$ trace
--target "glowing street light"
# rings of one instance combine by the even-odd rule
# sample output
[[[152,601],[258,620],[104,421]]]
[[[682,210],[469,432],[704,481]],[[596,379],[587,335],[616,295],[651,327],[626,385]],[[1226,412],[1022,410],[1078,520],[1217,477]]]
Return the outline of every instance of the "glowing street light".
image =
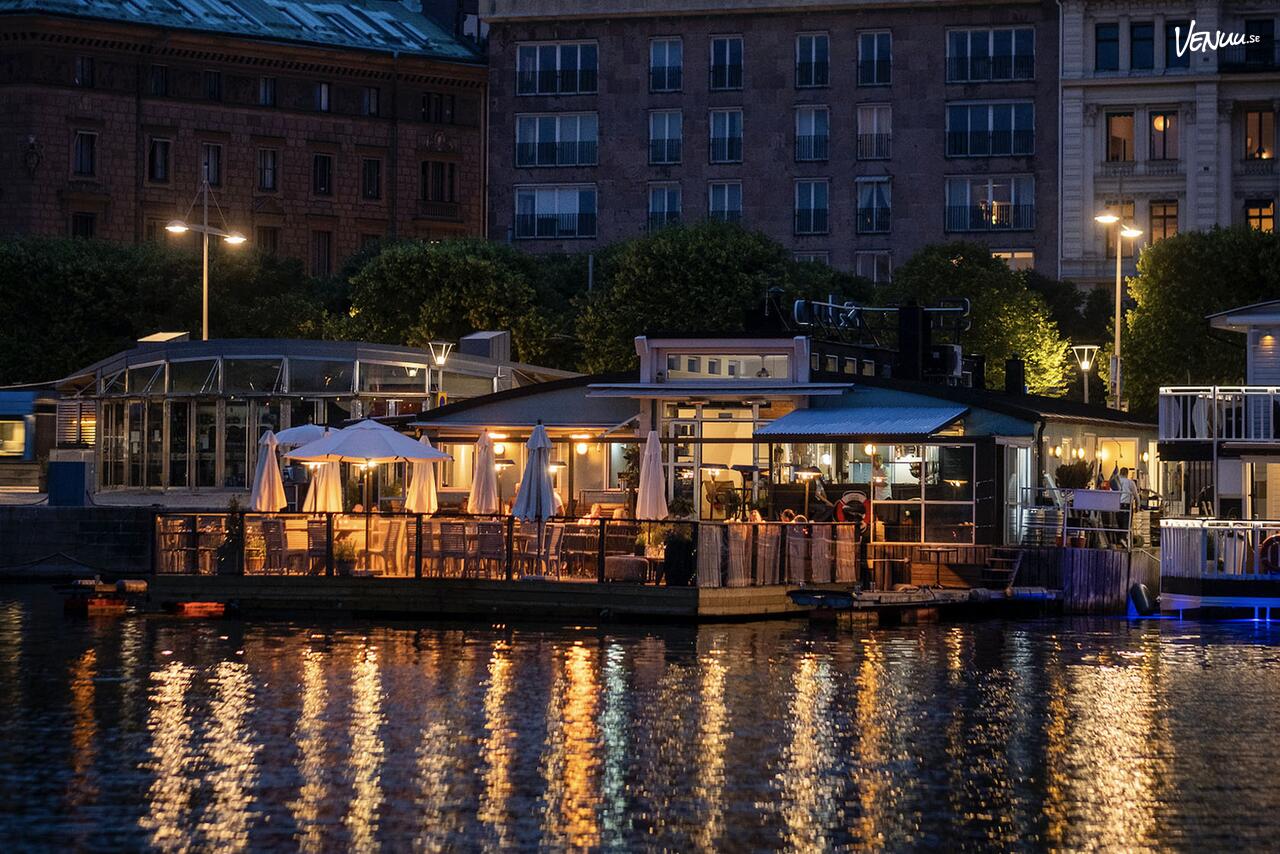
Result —
[[[1083,400],[1085,404],[1089,404],[1089,380],[1088,375],[1094,365],[1100,345],[1073,345],[1072,350],[1082,373],[1083,387]]]
[[[1122,409],[1123,390],[1121,370],[1121,322],[1122,300],[1122,239],[1133,239],[1141,236],[1143,232],[1132,225],[1122,223],[1120,215],[1107,211],[1096,215],[1094,221],[1109,227],[1116,226],[1116,245],[1114,327],[1113,353],[1111,360],[1111,383],[1113,408]]]
[[[241,232],[227,228],[226,218],[215,198],[214,204],[223,222],[224,228],[209,226],[209,203],[212,191],[206,178],[201,180],[201,185],[188,210],[188,218],[197,199],[201,200],[203,215],[201,224],[193,224],[182,218],[172,220],[166,224],[165,230],[173,234],[182,234],[192,231],[202,234],[202,340],[209,340],[209,316],[208,312],[209,296],[208,274],[209,270],[209,236],[221,237],[225,243],[236,247],[243,244],[248,240]]]

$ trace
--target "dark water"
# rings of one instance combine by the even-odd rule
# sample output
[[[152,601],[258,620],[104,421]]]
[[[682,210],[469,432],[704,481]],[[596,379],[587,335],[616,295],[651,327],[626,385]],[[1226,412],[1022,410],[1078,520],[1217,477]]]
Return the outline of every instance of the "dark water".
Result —
[[[6,849],[431,850],[608,848],[690,850],[806,849],[836,847],[979,849],[1099,848],[1216,850],[1271,847],[1280,836],[1280,624],[1098,621],[1012,621],[839,633],[786,623],[685,628],[539,627],[63,618],[56,598],[0,588],[0,834]]]

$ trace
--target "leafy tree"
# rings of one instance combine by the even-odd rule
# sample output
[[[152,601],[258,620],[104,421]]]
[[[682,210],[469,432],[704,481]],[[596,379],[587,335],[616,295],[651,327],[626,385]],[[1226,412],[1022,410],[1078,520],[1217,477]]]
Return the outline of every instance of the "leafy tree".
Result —
[[[1128,292],[1135,306],[1126,316],[1123,349],[1126,393],[1135,412],[1153,413],[1161,384],[1234,384],[1243,382],[1245,373],[1245,340],[1240,334],[1210,329],[1205,316],[1252,303],[1280,297],[1280,234],[1264,233],[1243,226],[1184,233],[1149,246],[1140,254],[1137,276],[1128,281]]]
[[[961,335],[965,350],[986,356],[988,383],[999,387],[1003,382],[1005,360],[1017,354],[1025,361],[1027,385],[1031,393],[1058,396],[1064,393],[1070,377],[1068,341],[1064,340],[1044,298],[1029,288],[1024,277],[1009,269],[1005,262],[992,256],[988,246],[978,243],[956,242],[925,247],[895,271],[893,282],[884,289],[884,296],[892,301],[914,300],[926,305],[947,298],[967,297],[971,303],[970,328]]]

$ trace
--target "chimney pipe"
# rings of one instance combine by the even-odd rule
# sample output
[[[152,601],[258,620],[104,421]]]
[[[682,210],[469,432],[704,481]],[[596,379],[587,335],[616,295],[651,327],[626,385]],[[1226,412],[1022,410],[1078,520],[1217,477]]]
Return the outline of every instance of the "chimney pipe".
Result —
[[[1021,396],[1027,393],[1025,373],[1025,364],[1019,355],[1015,354],[1005,362],[1005,392],[1010,395]]]
[[[897,363],[895,378],[907,380],[923,380],[925,361],[930,345],[930,339],[927,316],[921,306],[912,300],[898,309],[899,329]]]

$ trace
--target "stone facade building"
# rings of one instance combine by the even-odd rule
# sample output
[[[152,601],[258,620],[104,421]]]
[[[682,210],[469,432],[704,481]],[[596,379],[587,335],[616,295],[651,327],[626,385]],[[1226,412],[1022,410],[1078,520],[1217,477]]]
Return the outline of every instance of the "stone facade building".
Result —
[[[227,222],[260,249],[305,259],[312,273],[326,275],[368,240],[388,236],[440,237],[484,234],[485,71],[482,57],[431,21],[397,3],[323,4],[299,0],[0,0],[0,111],[5,117],[0,149],[0,234],[74,235],[130,242],[174,238],[162,230],[167,220],[184,216],[206,177]]]
[[[982,240],[1016,264],[1054,271],[1057,265],[1058,13],[1052,2],[962,3],[743,0],[711,6],[689,0],[621,0],[607,6],[575,0],[485,0],[480,11],[490,30],[490,234],[535,251],[587,251],[674,220],[732,219],[781,241],[799,256],[882,279],[924,244],[953,239]]]
[[[1212,0],[1101,2],[1062,0],[1061,275],[1084,286],[1114,281],[1115,233],[1093,221],[1096,214],[1111,209],[1145,233],[1121,249],[1125,273],[1132,276],[1141,247],[1180,231],[1203,230],[1216,225],[1248,224],[1265,231],[1274,231],[1280,190],[1280,169],[1276,169],[1276,116],[1280,109],[1280,61],[1275,34],[1280,22],[1280,3]],[[1214,34],[1218,31],[1258,37],[1256,42],[1213,50],[1191,48],[1179,55],[1178,42],[1185,42],[1193,20],[1197,32]]]

